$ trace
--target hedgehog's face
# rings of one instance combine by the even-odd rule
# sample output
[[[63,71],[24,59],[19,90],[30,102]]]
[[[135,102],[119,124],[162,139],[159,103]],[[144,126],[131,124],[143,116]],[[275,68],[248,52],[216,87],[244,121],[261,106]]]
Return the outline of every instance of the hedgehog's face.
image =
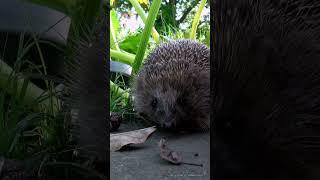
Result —
[[[149,102],[150,104],[149,112],[149,116],[152,116],[162,128],[181,128],[183,125],[183,120],[186,120],[187,116],[186,110],[183,104],[185,104],[186,98],[179,92],[173,89],[168,89],[168,90],[160,92],[155,92],[154,96],[151,97]]]
[[[138,113],[143,116],[147,119],[155,122],[162,127],[168,129],[182,129],[186,130],[190,129],[194,130],[198,128],[199,129],[206,129],[208,125],[208,117],[209,99],[208,95],[209,91],[209,85],[206,83],[191,83],[186,87],[181,88],[183,85],[176,85],[180,82],[175,82],[176,87],[171,84],[173,83],[166,83],[169,81],[160,81],[163,83],[153,83],[147,84],[146,81],[140,81],[140,84],[136,90],[135,97],[135,108]],[[186,84],[185,82],[182,84]]]
[[[164,91],[159,91],[159,89],[155,89],[153,93],[146,95],[138,101],[143,101],[143,105],[139,111],[141,115],[145,116],[149,119],[154,121],[162,127],[170,129],[179,128],[183,128],[183,121],[186,121],[187,117],[187,110],[185,104],[187,104],[187,98],[183,96],[180,92],[173,89],[168,89]]]

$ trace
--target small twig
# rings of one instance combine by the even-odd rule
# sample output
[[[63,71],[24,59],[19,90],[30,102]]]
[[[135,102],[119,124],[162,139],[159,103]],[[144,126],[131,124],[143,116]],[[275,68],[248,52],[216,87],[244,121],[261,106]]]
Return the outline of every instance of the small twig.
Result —
[[[203,167],[203,164],[190,163],[182,162],[180,163],[183,164],[190,165]]]
[[[172,150],[167,146],[166,141],[164,138],[162,138],[159,143],[160,153],[160,157],[165,160],[171,162],[171,163],[176,165],[185,164],[190,165],[203,167],[203,164],[191,163],[187,162],[183,162],[183,161],[182,157],[180,153]]]

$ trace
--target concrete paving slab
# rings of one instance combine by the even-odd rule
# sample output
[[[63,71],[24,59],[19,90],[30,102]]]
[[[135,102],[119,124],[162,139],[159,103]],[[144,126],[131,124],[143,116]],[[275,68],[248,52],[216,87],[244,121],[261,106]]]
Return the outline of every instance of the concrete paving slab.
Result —
[[[120,151],[110,153],[110,176],[111,180],[186,180],[210,180],[210,137],[209,133],[196,133],[190,134],[188,133],[180,134],[162,131],[158,129],[144,144],[134,145],[125,148]],[[159,150],[158,143],[162,137],[166,137],[169,148],[175,151],[180,152],[185,162],[203,164],[203,167],[183,164],[179,165],[173,165],[166,161],[161,159]],[[133,124],[122,124],[118,132],[117,133],[144,128],[144,126]]]

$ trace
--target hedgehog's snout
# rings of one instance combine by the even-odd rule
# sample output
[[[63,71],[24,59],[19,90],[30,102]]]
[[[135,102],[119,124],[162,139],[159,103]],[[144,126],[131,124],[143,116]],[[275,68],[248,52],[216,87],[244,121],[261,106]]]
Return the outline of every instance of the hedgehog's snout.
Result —
[[[161,128],[168,129],[174,129],[178,128],[177,123],[176,125],[176,121],[172,120],[166,120],[160,123]]]
[[[164,116],[162,116],[162,119],[160,121],[160,125],[162,128],[171,129],[177,128],[179,124],[178,123],[178,119],[179,117],[177,113],[176,112],[175,108],[171,108],[171,109],[166,111]]]
[[[168,115],[170,116],[166,116],[160,124],[162,128],[170,128],[168,129],[172,128],[176,128],[177,125],[175,117],[172,116],[174,115]]]
[[[162,123],[161,122],[161,127],[164,128],[172,128],[173,126],[173,122],[171,121],[166,121]]]

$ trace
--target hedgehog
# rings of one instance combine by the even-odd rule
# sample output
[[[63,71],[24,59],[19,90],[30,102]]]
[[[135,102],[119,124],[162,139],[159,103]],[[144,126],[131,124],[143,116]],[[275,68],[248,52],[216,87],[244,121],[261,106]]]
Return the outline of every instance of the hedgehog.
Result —
[[[319,19],[320,11],[320,1],[312,0],[284,0],[280,1],[268,0],[215,0],[214,5],[214,20],[213,51],[211,75],[212,93],[212,130],[211,142],[213,146],[211,150],[213,167],[212,178],[218,180],[244,179],[248,180],[265,179],[311,180],[320,179],[320,58],[320,23]]]
[[[210,115],[210,52],[209,47],[193,40],[181,39],[179,40],[172,40],[166,43],[161,44],[152,51],[145,60],[143,66],[137,75],[133,85],[134,108],[140,116],[153,122],[163,128],[170,130],[205,130],[209,129]]]

